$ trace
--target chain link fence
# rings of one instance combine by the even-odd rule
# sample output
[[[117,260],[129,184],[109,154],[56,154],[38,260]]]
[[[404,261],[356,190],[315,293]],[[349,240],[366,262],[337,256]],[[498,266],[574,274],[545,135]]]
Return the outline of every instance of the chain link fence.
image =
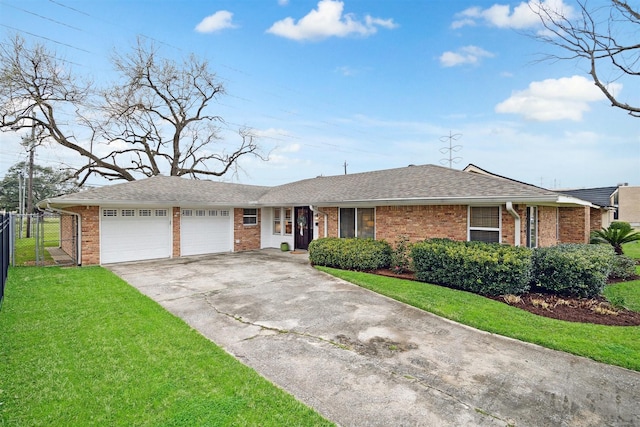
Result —
[[[78,231],[77,217],[76,216],[53,213],[42,213],[25,215],[11,214],[13,230],[13,240],[11,261],[14,266],[77,265]]]

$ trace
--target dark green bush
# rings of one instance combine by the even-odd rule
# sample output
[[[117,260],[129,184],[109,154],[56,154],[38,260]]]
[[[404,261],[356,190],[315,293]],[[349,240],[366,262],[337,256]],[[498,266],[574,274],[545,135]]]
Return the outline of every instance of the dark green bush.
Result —
[[[390,266],[391,258],[391,247],[386,241],[381,240],[350,238],[323,238],[312,241],[309,246],[309,260],[314,265],[319,265],[343,269],[364,271],[387,268]]]
[[[532,276],[534,280],[533,284],[545,291],[561,295],[583,297],[594,297],[602,293],[614,261],[614,252],[612,247],[599,245],[573,244],[562,244],[557,246],[545,248],[539,248],[534,251],[532,262]]]
[[[391,257],[391,270],[398,274],[414,271],[410,254],[412,244],[411,244],[407,235],[399,235],[392,250]]]
[[[625,280],[630,278],[635,275],[635,270],[636,264],[635,260],[631,258],[624,255],[618,255],[614,257],[613,256],[613,260],[610,273],[608,278],[616,279],[620,279]]]
[[[521,294],[529,290],[531,266],[531,250],[525,248],[475,242],[462,242],[445,239],[430,239],[413,245],[411,253],[416,274],[418,280],[457,288],[484,295]]]

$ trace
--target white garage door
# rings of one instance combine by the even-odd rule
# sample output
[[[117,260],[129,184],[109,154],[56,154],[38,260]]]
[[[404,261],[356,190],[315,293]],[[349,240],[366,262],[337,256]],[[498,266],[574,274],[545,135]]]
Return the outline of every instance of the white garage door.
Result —
[[[232,251],[232,223],[229,209],[193,209],[183,208],[181,211],[181,224],[180,228],[181,246],[181,256],[193,255],[226,252]]]
[[[101,208],[101,224],[100,247],[102,264],[120,262],[144,260],[170,257],[172,252],[172,233],[170,209],[146,208],[130,208]]]

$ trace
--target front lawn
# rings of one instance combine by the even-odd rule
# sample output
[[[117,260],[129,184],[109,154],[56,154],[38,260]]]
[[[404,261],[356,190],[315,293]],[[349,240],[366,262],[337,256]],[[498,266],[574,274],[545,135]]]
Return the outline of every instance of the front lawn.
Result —
[[[196,331],[110,272],[100,267],[89,267],[65,269],[56,267],[11,268],[0,318],[0,426],[72,426],[98,425],[121,426],[201,426],[300,426],[333,425],[318,414],[237,361]]]
[[[365,288],[445,318],[486,331],[551,348],[591,358],[598,361],[640,371],[640,327],[620,327],[566,322],[535,315],[523,310],[471,293],[430,284],[353,271],[349,271],[317,266],[316,268]],[[607,286],[607,293],[618,295],[624,298],[625,305],[632,310],[640,310],[640,280]]]

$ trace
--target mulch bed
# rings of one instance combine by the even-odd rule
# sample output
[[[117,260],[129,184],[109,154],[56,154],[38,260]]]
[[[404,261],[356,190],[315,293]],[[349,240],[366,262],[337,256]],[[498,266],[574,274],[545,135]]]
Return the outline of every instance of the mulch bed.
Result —
[[[623,309],[613,308],[604,297],[592,298],[561,297],[554,295],[532,292],[521,295],[516,301],[507,302],[503,296],[489,298],[527,311],[537,315],[566,321],[616,326],[640,326],[640,313]],[[414,275],[410,273],[397,274],[390,270],[376,270],[371,273],[409,280],[416,280]],[[636,276],[627,280],[639,280],[640,276]]]

